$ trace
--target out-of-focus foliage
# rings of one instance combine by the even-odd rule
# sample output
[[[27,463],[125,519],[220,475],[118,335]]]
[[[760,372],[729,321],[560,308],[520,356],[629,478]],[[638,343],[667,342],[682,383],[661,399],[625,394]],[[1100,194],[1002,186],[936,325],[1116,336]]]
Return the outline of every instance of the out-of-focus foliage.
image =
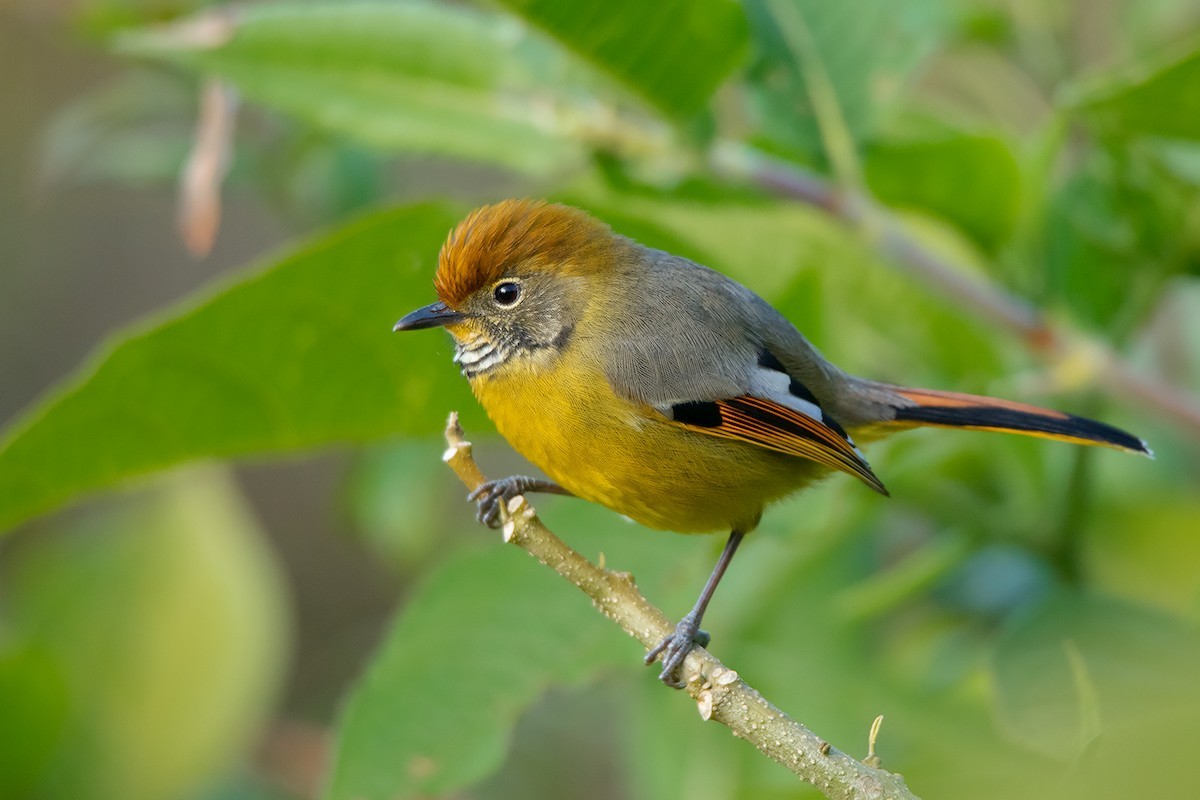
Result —
[[[425,254],[436,249],[456,215],[433,205],[386,212],[344,229],[231,287],[227,287],[112,346],[78,384],[45,403],[36,421],[6,446],[0,464],[0,482],[8,489],[0,498],[0,524],[10,524],[70,495],[196,457],[287,450],[318,442],[367,440],[389,434],[429,432],[441,421],[433,398],[467,397],[461,382],[435,366],[436,358],[413,359],[412,354],[386,345],[392,299],[377,287],[388,283],[398,295],[420,282],[426,269]],[[402,406],[428,410],[426,415],[393,413]],[[128,406],[131,395],[140,399],[136,411]],[[244,326],[257,316],[252,336]]]
[[[792,798],[816,795],[656,683],[632,643],[613,632],[572,589],[495,540],[482,552],[458,485],[438,468],[435,437],[448,410],[461,409],[488,472],[504,457],[452,365],[443,333],[388,334],[394,319],[433,298],[429,280],[443,235],[465,209],[498,195],[462,188],[463,176],[588,207],[623,233],[714,266],[762,293],[842,367],[880,379],[1038,400],[1109,420],[1147,437],[1158,461],[978,433],[922,431],[871,448],[869,458],[894,495],[889,502],[837,478],[771,510],[725,580],[707,619],[716,652],[766,695],[839,747],[864,754],[870,720],[886,715],[879,754],[923,798],[1119,798],[1200,795],[1200,768],[1185,753],[1200,732],[1200,447],[1144,405],[1106,403],[1086,347],[1044,371],[1019,344],[902,271],[873,237],[712,166],[721,147],[752,146],[875,196],[925,249],[947,256],[972,276],[1028,298],[1065,328],[1085,330],[1186,392],[1200,389],[1200,12],[1190,0],[1012,3],[985,0],[609,2],[277,2],[186,12],[180,4],[94,0],[78,8],[79,29],[110,45],[128,71],[63,113],[44,143],[49,178],[146,184],[169,179],[187,150],[198,83],[219,78],[244,98],[229,184],[262,195],[300,228],[325,228],[196,298],[123,331],[0,438],[0,527],[9,527],[74,500],[193,459],[262,457],[332,445],[368,445],[346,477],[343,504],[366,544],[413,587],[331,728],[329,798],[564,796],[563,780],[602,772],[602,780],[572,783],[571,797]],[[192,475],[124,501],[124,516],[84,518],[86,532],[42,546],[32,532],[8,552],[0,642],[0,795],[44,797],[184,797],[231,785],[280,678],[281,633],[287,626],[272,561],[261,552],[257,530],[218,479]],[[686,608],[710,567],[718,543],[647,532],[576,500],[538,499],[544,519],[583,552],[635,573],[644,592],[674,615]],[[422,185],[395,185],[393,163],[428,166]],[[346,223],[346,214],[399,196],[405,203]]]
[[[26,542],[13,565],[5,565],[4,637],[0,642],[0,690],[5,710],[0,732],[0,797],[157,798],[183,796],[239,762],[265,722],[279,688],[290,623],[277,565],[264,547],[261,532],[223,472],[208,468],[185,471],[143,496],[143,503],[99,515],[63,537]]]
[[[346,738],[330,774],[330,798],[440,793],[473,782],[495,770],[503,758],[515,719],[547,686],[593,676],[599,667],[624,662],[635,649],[596,613],[583,595],[547,606],[545,599],[557,591],[556,577],[548,571],[530,571],[527,557],[511,548],[494,548],[487,551],[464,553],[434,572],[421,592],[422,602],[400,617],[384,648],[348,702],[344,717]],[[418,725],[395,725],[397,716],[422,721]],[[407,761],[399,771],[393,761],[401,753]],[[450,706],[443,701],[448,694],[457,698]]]
[[[746,19],[737,0],[673,0],[650,4],[632,0],[617,0],[607,3],[562,4],[551,0],[501,0],[501,4],[613,75],[666,112],[681,116],[702,112],[717,87],[743,58],[748,44]]]

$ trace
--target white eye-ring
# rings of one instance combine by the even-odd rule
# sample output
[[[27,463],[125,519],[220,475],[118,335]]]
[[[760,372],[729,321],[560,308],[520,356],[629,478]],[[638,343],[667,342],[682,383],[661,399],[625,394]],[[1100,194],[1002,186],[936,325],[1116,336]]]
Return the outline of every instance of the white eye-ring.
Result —
[[[506,278],[496,283],[493,287],[493,298],[497,305],[506,308],[510,308],[518,304],[522,297],[521,285],[519,281],[511,278]]]

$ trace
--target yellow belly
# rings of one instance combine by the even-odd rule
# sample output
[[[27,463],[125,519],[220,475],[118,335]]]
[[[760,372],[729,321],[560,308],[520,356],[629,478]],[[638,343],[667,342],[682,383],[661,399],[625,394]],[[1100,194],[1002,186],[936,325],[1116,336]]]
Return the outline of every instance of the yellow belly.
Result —
[[[581,368],[569,369],[560,361],[557,370],[535,370],[506,367],[478,377],[471,384],[478,399],[509,443],[556,482],[583,499],[600,503],[649,527],[687,533],[754,529],[766,504],[792,491],[824,473],[819,465],[736,441],[711,436],[678,426],[653,411],[616,396],[603,375]]]

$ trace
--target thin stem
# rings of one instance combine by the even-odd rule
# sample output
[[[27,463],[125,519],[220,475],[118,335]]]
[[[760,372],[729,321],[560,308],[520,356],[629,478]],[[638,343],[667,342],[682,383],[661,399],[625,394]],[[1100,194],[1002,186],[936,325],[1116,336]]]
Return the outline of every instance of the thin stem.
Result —
[[[803,14],[795,3],[782,0],[770,0],[769,5],[801,79],[805,85],[821,137],[823,147],[839,183],[844,190],[854,190],[862,185],[862,172],[856,145],[830,77]]]

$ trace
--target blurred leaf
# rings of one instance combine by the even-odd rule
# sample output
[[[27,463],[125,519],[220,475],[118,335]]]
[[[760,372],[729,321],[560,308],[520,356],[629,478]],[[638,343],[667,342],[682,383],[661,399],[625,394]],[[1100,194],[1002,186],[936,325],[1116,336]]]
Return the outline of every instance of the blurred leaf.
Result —
[[[191,120],[195,112],[195,100],[178,81],[137,71],[124,76],[68,105],[56,114],[41,143],[41,179],[49,183],[71,178],[81,181],[113,180],[132,183],[172,182],[176,180],[192,141]]]
[[[743,60],[749,40],[743,8],[733,0],[666,0],[649,4],[638,0],[575,0],[566,4],[555,0],[498,0],[502,4],[621,80],[656,106],[675,116],[691,115],[703,109],[724,78]]]
[[[1157,143],[1157,155],[1164,167],[1176,178],[1194,187],[1200,187],[1200,143],[1187,142],[1175,140],[1162,140]]]
[[[459,517],[447,518],[446,509],[456,502],[465,512],[473,507],[462,500],[465,493],[457,481],[449,482],[443,470],[430,470],[429,466],[443,447],[441,440],[431,440],[421,437],[384,447],[370,447],[358,456],[348,479],[346,493],[350,512],[363,539],[385,562],[404,571],[428,565],[429,559],[438,557],[446,552],[449,527],[463,527]]]
[[[1051,198],[1047,209],[1045,226],[1046,248],[1045,278],[1054,297],[1071,308],[1078,316],[1098,326],[1105,326],[1123,306],[1127,298],[1130,259],[1135,257],[1136,232],[1132,218],[1121,213],[1119,196],[1111,183],[1093,172],[1074,175]]]
[[[169,20],[194,11],[205,4],[207,0],[80,0],[72,10],[72,21],[86,33],[97,38],[109,35],[122,28]]]
[[[931,53],[945,32],[948,15],[946,5],[936,0],[862,0],[853,4],[813,0],[787,0],[795,5],[806,29],[798,35],[811,46],[810,59],[821,67],[834,93],[849,132],[857,144],[869,139],[882,112],[900,95],[912,71]],[[822,140],[811,101],[804,64],[798,63],[765,0],[747,0],[746,5],[754,36],[756,52],[747,89],[751,110],[763,136],[774,146],[810,159],[822,153]]]
[[[1151,320],[1139,333],[1140,339],[1136,354],[1138,359],[1182,389],[1200,394],[1200,279],[1192,275],[1175,278],[1164,293]],[[1178,441],[1181,447],[1186,446],[1187,441]],[[1200,207],[1196,212],[1200,223]],[[1180,471],[1191,472],[1185,468]]]
[[[1186,234],[1188,215],[1196,202],[1197,192],[1162,168],[1156,148],[1135,147],[1094,155],[1049,197],[1043,226],[1045,243],[1045,281],[1053,300],[1071,309],[1077,316],[1118,339],[1133,327],[1157,301],[1168,278],[1195,266],[1194,242]]]
[[[970,613],[980,618],[989,617],[1000,619],[1040,603],[1057,589],[1058,578],[1044,559],[1024,548],[1016,546],[995,536],[992,542],[981,548],[938,588],[937,598],[956,613]],[[1026,520],[1015,519],[1004,523],[1014,531],[1008,538],[1021,539],[1023,532],[1017,527]]]
[[[1012,43],[1001,42],[1001,49],[952,42],[932,58],[915,83],[911,99],[906,97],[905,111],[914,106],[948,124],[969,126],[1002,133],[1024,143],[1040,135],[1055,110],[1026,62],[1011,55]],[[996,12],[1011,22],[1011,14],[997,8]]]
[[[1021,197],[1020,169],[1010,144],[996,136],[947,131],[940,135],[876,141],[867,151],[864,163],[867,183],[877,198],[886,204],[924,210],[955,224],[986,250],[994,250],[1010,236],[1016,224]]]
[[[1192,49],[1148,62],[1134,65],[1112,76],[1099,78],[1066,91],[1064,103],[1080,112],[1107,136],[1122,138],[1134,135],[1145,135],[1200,140],[1200,49],[1193,44]]]
[[[1131,492],[1124,502],[1106,504],[1103,514],[1097,514],[1089,536],[1085,542],[1087,563],[1095,584],[1140,602],[1155,604],[1163,609],[1193,616],[1199,611],[1197,600],[1200,596],[1200,538],[1196,534],[1196,525],[1200,517],[1200,498],[1175,494],[1158,485]],[[1116,479],[1126,483],[1135,479],[1131,476],[1122,477],[1119,472]],[[1184,480],[1190,484],[1191,470]]]
[[[834,613],[851,622],[863,621],[881,615],[922,594],[922,590],[933,585],[970,556],[975,544],[970,538],[957,531],[948,531],[922,545],[903,559],[872,576],[842,590],[832,598],[831,606]]]
[[[613,663],[636,664],[640,648],[595,612],[587,599],[515,548],[496,544],[486,550],[453,556],[429,576],[398,617],[382,649],[354,691],[343,715],[327,799],[365,800],[417,797],[446,793],[479,781],[501,764],[515,721],[550,685],[582,681]]]
[[[1105,597],[1062,593],[1011,626],[999,637],[993,667],[999,718],[1009,735],[1029,748],[1064,759],[1076,759],[1094,736],[1098,718],[1101,738],[1130,725],[1142,725],[1186,707],[1200,713],[1200,688],[1194,678],[1200,671],[1200,634],[1173,617]],[[1153,763],[1128,767],[1146,772],[1157,769]],[[1086,672],[1086,685],[1079,685],[1079,670]]]
[[[390,434],[439,432],[447,411],[459,405],[469,416],[475,407],[449,359],[451,348],[444,333],[436,332],[392,336],[389,326],[406,312],[433,299],[431,280],[437,249],[458,215],[441,205],[423,205],[382,212],[302,247],[210,295],[189,301],[153,323],[135,325],[106,346],[80,372],[8,430],[0,446],[0,530],[78,496],[180,462],[202,457],[290,451],[324,444],[374,440]]]
[[[52,687],[56,671],[65,689],[62,697],[45,705],[43,721],[22,732],[32,744],[53,722],[56,704],[65,703],[68,723],[57,749],[26,798],[79,797],[132,800],[187,796],[233,763],[256,736],[279,687],[289,630],[280,572],[250,513],[227,478],[217,470],[194,470],[176,475],[143,497],[147,501],[95,518],[70,536],[37,538],[9,562],[6,620],[15,633],[51,661],[40,683]],[[0,708],[20,710],[27,696],[0,697]],[[0,685],[0,690],[29,691],[37,686]],[[5,711],[0,726],[16,721]]]
[[[584,150],[567,135],[559,107],[563,97],[553,91],[554,78],[566,68],[545,43],[526,35],[516,23],[466,8],[412,0],[403,3],[341,2],[259,4],[192,18],[166,28],[153,28],[122,34],[116,42],[121,53],[171,62],[202,74],[219,76],[239,89],[246,97],[377,147],[449,155],[491,162],[540,174],[581,159]]]
[[[65,735],[69,712],[69,698],[58,663],[43,648],[28,644],[18,646],[8,642],[0,646],[0,704],[5,712],[0,717],[0,798],[32,798]],[[10,633],[5,639],[17,638]]]

